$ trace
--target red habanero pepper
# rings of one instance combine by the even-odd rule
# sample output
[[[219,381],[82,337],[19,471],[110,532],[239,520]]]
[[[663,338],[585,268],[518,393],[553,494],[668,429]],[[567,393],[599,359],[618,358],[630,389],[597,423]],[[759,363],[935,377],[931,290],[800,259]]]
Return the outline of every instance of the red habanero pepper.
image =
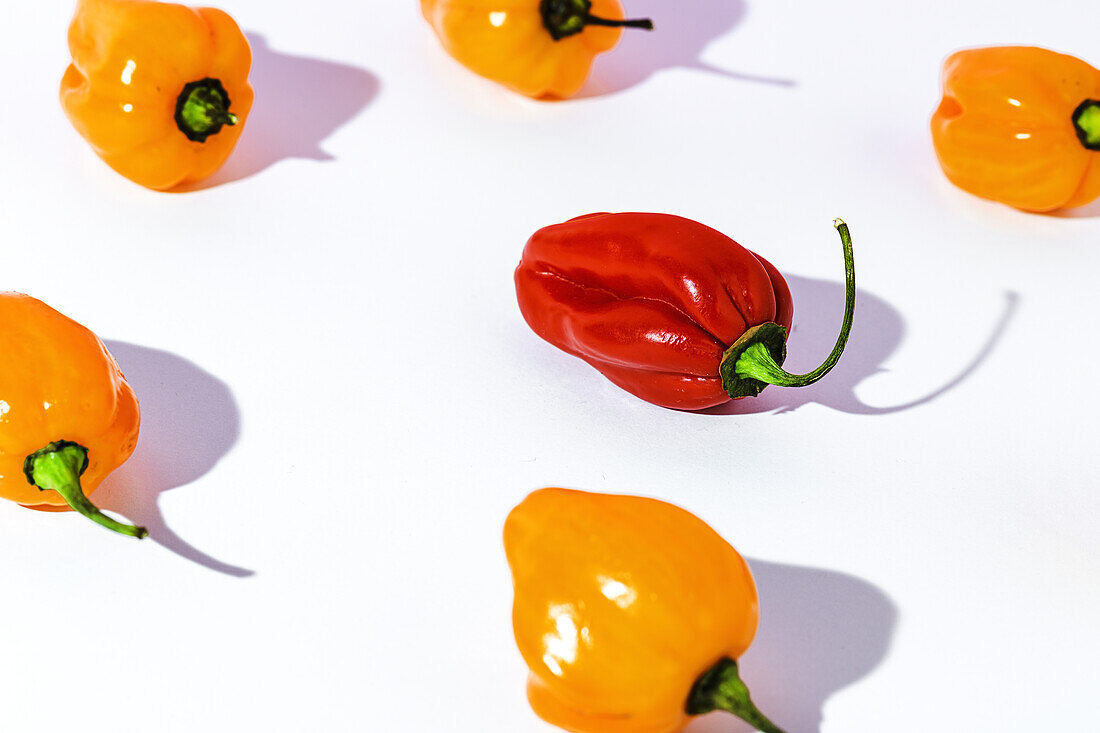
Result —
[[[840,335],[831,354],[819,368],[805,375],[792,375],[782,369],[793,312],[792,296],[784,279],[772,264],[715,230],[683,217],[650,213],[590,214],[539,230],[528,240],[515,276],[519,308],[530,327],[543,339],[592,365],[615,384],[646,401],[669,408],[697,410],[760,393],[768,384],[797,387],[815,383],[835,366],[848,340],[855,309],[854,263],[848,227],[839,219],[835,221],[844,249],[846,277],[846,306]]]

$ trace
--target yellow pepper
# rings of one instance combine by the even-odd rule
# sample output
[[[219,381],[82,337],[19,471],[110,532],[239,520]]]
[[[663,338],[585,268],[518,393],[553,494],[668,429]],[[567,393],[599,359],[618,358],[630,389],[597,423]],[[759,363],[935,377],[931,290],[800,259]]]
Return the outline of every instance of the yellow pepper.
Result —
[[[224,163],[236,144],[253,101],[253,91],[247,80],[252,58],[250,47],[234,20],[220,10],[141,0],[79,0],[68,34],[72,61],[61,82],[60,101],[72,124],[106,163],[123,175],[146,187],[162,190],[209,177]]]
[[[1041,48],[1004,46],[970,49],[954,53],[945,61],[943,71],[943,96],[930,124],[937,157],[947,177],[959,187],[981,197],[996,200],[1024,210],[1042,212],[1085,205],[1100,197],[1100,71],[1078,58]]]
[[[422,13],[437,34],[448,53],[473,71],[527,96],[564,98],[575,94],[583,85],[595,56],[614,47],[621,35],[621,27],[653,29],[650,20],[623,20],[623,9],[616,0],[421,0]]]
[[[140,539],[148,534],[145,529],[122,523],[102,513],[88,497],[106,477],[129,458],[137,444],[140,422],[140,405],[113,357],[95,334],[36,299],[19,293],[0,292],[0,496],[31,508],[52,511],[70,508],[111,530]]]
[[[518,647],[529,668],[528,697],[534,711],[546,721],[575,733],[669,733],[680,730],[691,716],[721,709],[733,713],[766,733],[783,733],[757,710],[739,676],[736,659],[750,646],[758,623],[758,600],[752,576],[743,558],[709,526],[685,510],[654,499],[551,488],[533,492],[509,514],[504,527],[504,543],[515,586],[513,624]]]

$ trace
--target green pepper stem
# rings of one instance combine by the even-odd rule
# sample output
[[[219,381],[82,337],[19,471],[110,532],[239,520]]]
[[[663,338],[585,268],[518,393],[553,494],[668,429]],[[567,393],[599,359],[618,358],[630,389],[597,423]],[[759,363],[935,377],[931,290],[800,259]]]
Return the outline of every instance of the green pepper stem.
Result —
[[[689,715],[699,715],[718,710],[729,712],[747,722],[762,733],[785,733],[762,714],[752,701],[748,688],[740,678],[737,662],[731,658],[725,657],[699,677],[689,694],[685,709]]]
[[[1100,100],[1085,99],[1075,110],[1072,117],[1077,135],[1083,146],[1091,150],[1100,151]]]
[[[853,323],[856,293],[853,250],[849,229],[842,220],[836,219],[833,224],[839,233],[843,247],[846,279],[845,309],[841,330],[834,348],[822,365],[808,374],[795,375],[783,370],[764,343],[756,342],[744,349],[733,366],[737,376],[755,380],[768,384],[787,387],[803,387],[815,383],[833,369],[845,349]]]
[[[57,491],[71,508],[91,520],[118,533],[140,539],[148,535],[146,528],[121,523],[102,513],[85,495],[82,488],[80,478],[88,466],[88,450],[73,441],[56,441],[28,456],[25,461],[24,472],[29,482],[44,491]]]

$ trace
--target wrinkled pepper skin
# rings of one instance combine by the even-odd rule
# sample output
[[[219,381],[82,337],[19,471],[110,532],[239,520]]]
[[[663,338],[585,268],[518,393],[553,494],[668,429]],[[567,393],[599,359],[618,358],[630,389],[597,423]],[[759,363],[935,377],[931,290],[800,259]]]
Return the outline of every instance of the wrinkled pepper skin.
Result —
[[[707,524],[687,511],[656,499],[551,488],[533,492],[509,514],[504,527],[504,545],[514,581],[513,624],[517,645],[530,671],[527,689],[530,704],[538,716],[552,724],[577,733],[673,733],[688,723],[688,701],[699,679],[721,660],[739,658],[753,641],[759,618],[757,591],[745,560]],[[761,717],[749,719],[763,730],[778,730]]]
[[[566,98],[579,91],[588,75],[595,55],[613,49],[623,32],[619,27],[586,26],[581,32],[556,41],[545,27],[538,0],[421,0],[422,13],[450,55],[477,74],[502,84],[519,93],[534,98]],[[616,21],[623,18],[623,10],[617,0],[592,0],[592,14]]]
[[[1024,210],[1042,212],[1085,205],[1100,196],[1100,94],[1100,71],[1074,57],[1035,47],[989,47],[956,52],[945,61],[942,76],[943,97],[931,120],[932,139],[941,167],[954,184],[970,193]],[[1096,148],[1087,147],[1089,134]]]
[[[640,213],[600,214],[584,216],[538,230],[527,243],[514,277],[520,309],[529,326],[546,341],[592,365],[617,385],[644,400],[665,407],[688,410],[710,407],[730,401],[718,372],[725,350],[753,326],[772,321],[789,330],[794,312],[789,286],[775,267],[720,232],[692,220],[665,214]]]
[[[249,44],[233,19],[220,10],[141,0],[79,0],[68,34],[72,62],[61,81],[60,102],[72,124],[106,163],[124,176],[150,189],[163,190],[206,179],[221,167],[238,142],[253,101],[253,91],[247,80],[252,58]],[[177,120],[189,84],[208,84],[215,98],[199,123]]]
[[[130,458],[138,440],[140,417],[138,401],[115,360],[94,333],[34,298],[19,293],[0,293],[0,497],[31,508],[54,510],[69,508],[69,504],[57,491],[44,490],[28,482],[26,458],[57,441],[70,441],[87,449],[87,466],[80,479],[84,495],[92,493],[104,478]]]

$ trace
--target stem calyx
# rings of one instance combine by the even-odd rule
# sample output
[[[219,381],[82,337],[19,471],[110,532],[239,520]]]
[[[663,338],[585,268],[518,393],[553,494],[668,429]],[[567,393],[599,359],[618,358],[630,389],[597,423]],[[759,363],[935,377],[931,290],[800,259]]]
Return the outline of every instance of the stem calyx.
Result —
[[[647,19],[612,20],[590,15],[592,4],[591,0],[541,0],[539,7],[544,26],[554,40],[557,41],[582,32],[586,26],[591,25],[610,27],[626,27],[653,30],[653,22]]]
[[[57,491],[72,509],[99,524],[118,533],[140,539],[148,535],[146,528],[121,523],[104,514],[86,497],[81,486],[80,478],[89,466],[88,449],[68,439],[52,442],[43,448],[27,456],[24,462],[24,473],[29,483],[44,491]]]
[[[232,126],[238,123],[238,116],[229,112],[231,101],[220,80],[208,77],[185,85],[177,100],[174,118],[179,129],[191,141],[203,143],[210,136],[216,134],[226,125]]]
[[[777,367],[782,365],[786,357],[786,329],[772,321],[750,328],[727,349],[720,364],[719,371],[725,391],[733,399],[756,396],[772,382],[766,381],[764,374],[754,375],[738,373],[737,367],[740,363],[743,371],[746,364],[773,364]]]
[[[1082,145],[1089,150],[1100,151],[1100,100],[1085,99],[1075,110],[1072,117],[1076,133]]]
[[[758,710],[751,698],[748,688],[740,678],[737,662],[729,657],[724,657],[697,679],[689,695],[685,708],[688,715],[699,715],[719,710],[731,713],[752,725],[756,730],[765,733],[785,733]]]
[[[808,374],[794,375],[781,368],[786,355],[786,329],[776,323],[768,322],[750,328],[726,350],[719,367],[723,387],[731,399],[757,395],[767,386],[802,387],[810,385],[824,377],[837,363],[848,341],[854,318],[856,290],[855,285],[854,260],[850,235],[847,225],[841,219],[835,219],[834,226],[839,232],[844,252],[846,281],[845,288],[845,310],[840,333],[833,349],[821,366]]]

